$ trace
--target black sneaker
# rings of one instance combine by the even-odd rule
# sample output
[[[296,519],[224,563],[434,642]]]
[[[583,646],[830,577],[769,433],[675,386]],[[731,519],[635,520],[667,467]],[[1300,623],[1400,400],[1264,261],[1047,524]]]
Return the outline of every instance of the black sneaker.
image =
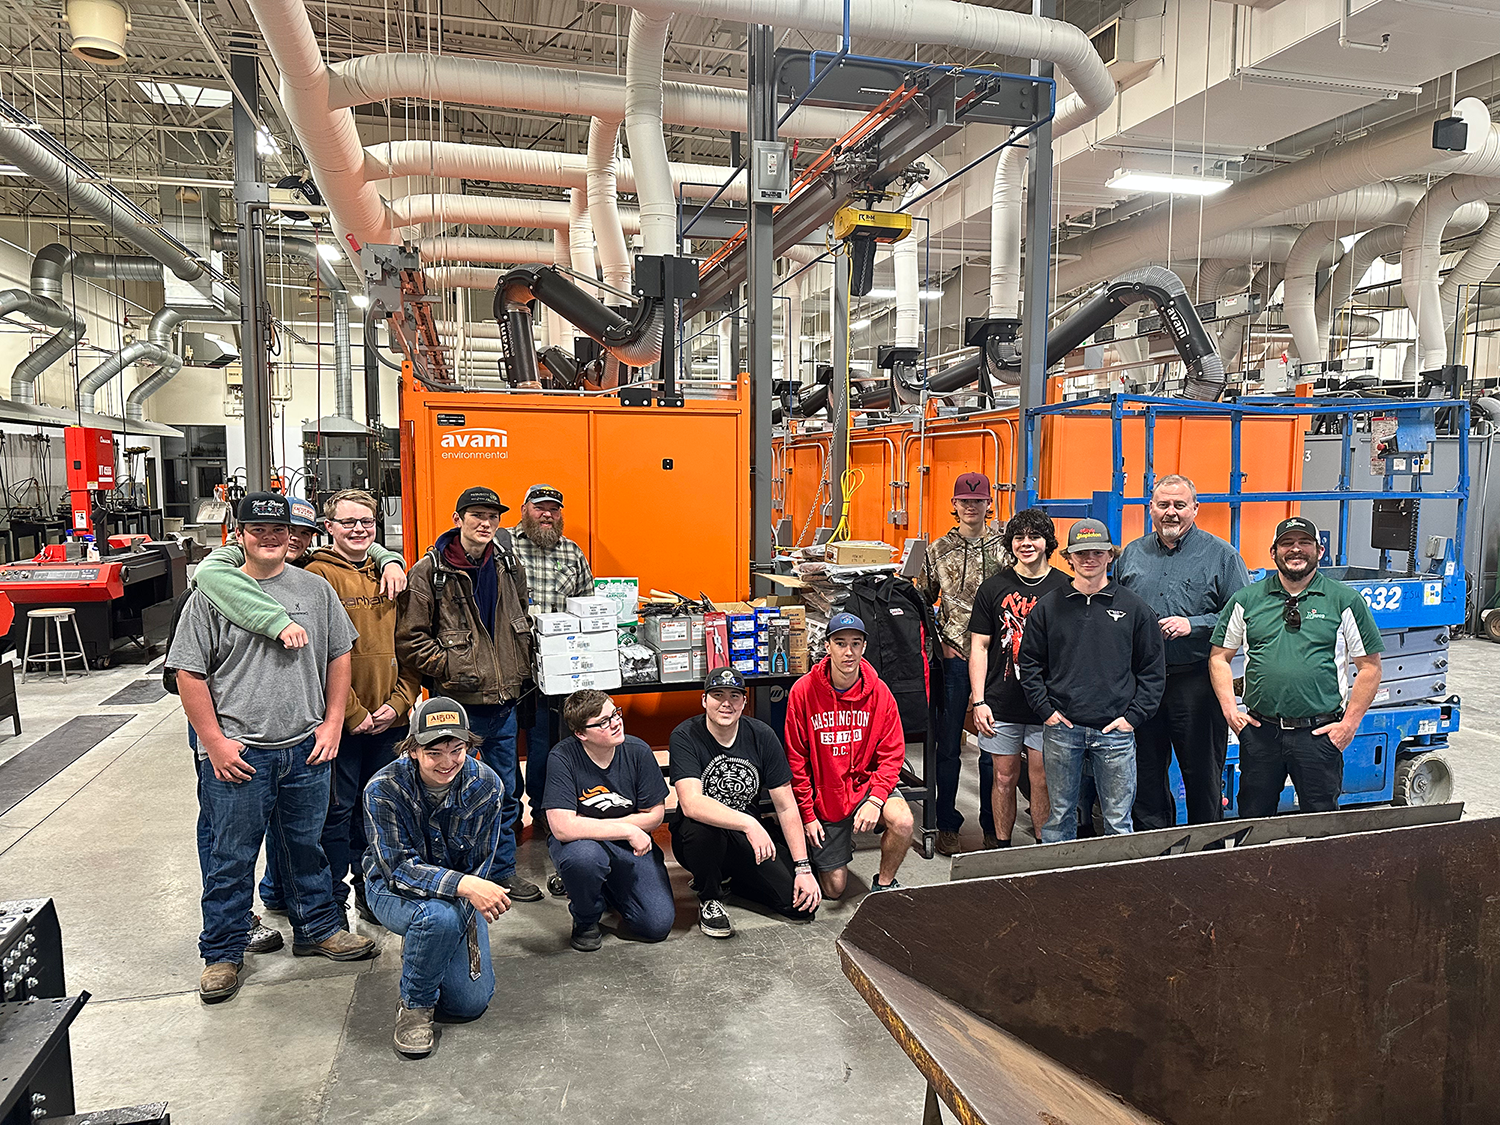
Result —
[[[543,893],[541,888],[534,883],[514,873],[510,878],[497,880],[498,884],[505,889],[508,896],[512,901],[531,902],[543,900]]]
[[[582,926],[575,924],[572,929],[570,943],[573,949],[582,952],[591,952],[599,950],[602,945],[602,933],[598,923]]]
[[[284,948],[284,936],[277,930],[264,925],[259,915],[252,914],[252,925],[246,947],[246,952],[258,954],[274,952]]]
[[[374,925],[381,926],[379,919],[369,906],[366,898],[364,882],[355,882],[353,886],[353,895],[355,910],[359,918],[368,923]]]
[[[700,930],[706,935],[712,938],[723,939],[732,937],[734,929],[722,903],[715,899],[708,899],[700,902],[699,915]]]
[[[565,884],[560,874],[554,873],[547,878],[546,883],[548,893],[555,898],[568,898]]]
[[[898,879],[894,878],[888,883],[884,884],[880,883],[877,875],[872,881],[870,888],[871,893],[898,889],[902,889],[902,884],[900,884]]]

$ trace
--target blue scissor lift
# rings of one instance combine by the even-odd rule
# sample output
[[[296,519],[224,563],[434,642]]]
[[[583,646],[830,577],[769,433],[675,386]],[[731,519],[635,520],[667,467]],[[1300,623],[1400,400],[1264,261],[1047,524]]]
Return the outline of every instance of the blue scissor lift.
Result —
[[[1226,418],[1231,426],[1230,472],[1227,492],[1199,491],[1199,503],[1230,506],[1232,545],[1240,549],[1241,506],[1254,503],[1337,502],[1337,526],[1323,531],[1323,572],[1356,588],[1370,607],[1385,643],[1382,686],[1346,752],[1342,806],[1383,803],[1416,804],[1445,802],[1451,795],[1451,769],[1440,755],[1460,723],[1459,698],[1444,694],[1450,635],[1466,618],[1466,584],[1463,560],[1469,482],[1468,403],[1443,400],[1340,399],[1257,396],[1216,403],[1118,393],[1047,405],[1027,410],[1028,450],[1022,505],[1043,507],[1059,518],[1100,518],[1119,542],[1125,507],[1147,507],[1157,477],[1153,467],[1156,422],[1168,418]],[[1327,417],[1341,422],[1343,444],[1338,488],[1330,491],[1244,492],[1241,486],[1242,423],[1249,418]],[[1043,417],[1059,415],[1105,417],[1111,420],[1112,487],[1080,499],[1038,496],[1038,426]],[[1407,565],[1398,572],[1392,565],[1392,549],[1382,547],[1376,568],[1349,566],[1350,505],[1414,501]],[[1380,490],[1355,488],[1356,419],[1381,419],[1381,434],[1370,439],[1386,463]],[[1439,412],[1448,415],[1447,432],[1457,434],[1458,467],[1451,490],[1428,489]],[[1144,472],[1139,495],[1128,495],[1123,439],[1126,425],[1144,425]],[[1420,502],[1457,501],[1455,526],[1421,536]],[[1238,744],[1231,732],[1225,775],[1226,816],[1238,815]],[[1170,775],[1180,823],[1187,821],[1182,783],[1174,761]],[[1281,811],[1296,807],[1289,783],[1282,795]],[[1252,581],[1266,572],[1251,570]]]

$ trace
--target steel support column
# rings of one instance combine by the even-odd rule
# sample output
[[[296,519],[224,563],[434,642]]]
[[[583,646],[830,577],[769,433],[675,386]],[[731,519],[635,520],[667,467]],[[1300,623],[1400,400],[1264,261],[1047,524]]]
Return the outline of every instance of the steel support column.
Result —
[[[773,246],[773,204],[751,203],[748,208],[747,339],[747,368],[750,376],[751,428],[751,524],[752,562],[767,567],[773,561],[772,471],[771,412],[775,401],[772,392],[774,307],[773,302],[774,251]],[[774,34],[771,26],[751,24],[748,30],[748,132],[754,151],[754,141],[774,141],[777,137],[777,106],[774,79]],[[752,582],[752,594],[769,593],[769,587],[763,578]]]
[[[1019,406],[1023,420],[1027,409],[1046,404],[1047,333],[1050,281],[1051,205],[1053,161],[1052,126],[1050,119],[1037,127],[1029,143],[1025,246],[1022,286],[1021,367]],[[1030,436],[1026,426],[1019,426],[1013,480],[1021,487],[1035,484],[1026,480]],[[1046,18],[1056,17],[1056,0],[1032,0],[1032,14]],[[1047,78],[1053,77],[1053,64],[1033,59],[1031,74]]]
[[[236,223],[238,239],[242,363],[246,486],[251,492],[269,489],[272,465],[270,390],[266,328],[270,317],[266,300],[261,206],[268,200],[265,185],[260,182],[256,124],[237,98],[232,105],[233,121]],[[231,43],[229,66],[235,84],[246,104],[258,108],[258,60],[253,43],[236,37]]]

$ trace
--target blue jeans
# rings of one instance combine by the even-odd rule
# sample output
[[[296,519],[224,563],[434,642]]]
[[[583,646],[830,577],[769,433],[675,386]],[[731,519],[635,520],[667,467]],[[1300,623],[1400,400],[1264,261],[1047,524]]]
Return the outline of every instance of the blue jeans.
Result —
[[[208,760],[198,763],[201,806],[211,838],[202,899],[203,927],[199,949],[204,961],[241,963],[251,924],[255,862],[264,839],[284,876],[283,886],[296,944],[316,944],[342,929],[342,921],[332,899],[327,862],[319,842],[329,799],[330,765],[307,765],[314,742],[312,735],[292,747],[277,750],[246,745],[241,754],[256,772],[247,782],[218,781]]]
[[[1090,765],[1104,817],[1106,834],[1129,834],[1132,830],[1132,812],[1136,788],[1135,738],[1132,732],[1105,732],[1079,725],[1070,727],[1060,724],[1043,728],[1043,758],[1052,813],[1042,828],[1042,843],[1050,843],[1077,839],[1080,783],[1086,759]]]
[[[476,755],[498,775],[503,787],[500,815],[500,830],[492,878],[497,882],[507,882],[515,874],[518,827],[521,815],[520,797],[521,791],[517,745],[517,722],[514,704],[466,705],[472,733],[481,739]]]
[[[937,746],[937,826],[939,831],[958,832],[965,818],[955,807],[960,776],[965,716],[970,696],[969,665],[965,658],[944,658],[944,681],[943,704],[938,719]],[[988,754],[980,753],[979,758],[979,815],[981,832],[992,836],[995,831],[992,806],[993,762]]]
[[[352,873],[355,884],[363,881],[362,859],[367,845],[361,795],[372,776],[381,768],[395,759],[395,747],[408,730],[403,725],[378,734],[343,734],[334,767],[334,790],[321,839],[329,864],[334,899],[342,905],[347,904],[350,892],[345,879]]]
[[[367,881],[366,894],[369,906],[387,929],[404,937],[400,989],[401,1002],[409,1009],[439,1007],[441,1017],[463,1020],[476,1018],[485,1011],[496,990],[487,924],[466,900],[410,899],[392,892],[378,875]],[[481,973],[478,979],[472,978],[466,938],[471,919],[477,923]]]
[[[551,748],[559,739],[559,716],[538,691],[534,721],[525,731],[527,756],[526,763],[525,789],[530,805],[533,822],[543,819],[541,804],[545,790],[547,758]]]
[[[548,839],[551,858],[566,887],[574,923],[578,927],[596,924],[607,908],[618,910],[633,936],[653,943],[667,938],[675,919],[675,907],[662,851],[654,845],[646,856],[636,856],[629,847],[617,841],[579,840],[563,843],[553,836]]]

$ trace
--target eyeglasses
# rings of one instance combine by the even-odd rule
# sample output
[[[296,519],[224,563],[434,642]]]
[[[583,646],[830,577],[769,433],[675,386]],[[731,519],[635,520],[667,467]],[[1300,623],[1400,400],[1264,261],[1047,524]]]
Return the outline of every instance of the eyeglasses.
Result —
[[[1302,619],[1299,606],[1299,600],[1297,596],[1289,596],[1284,603],[1283,612],[1283,622],[1286,629],[1294,632],[1300,630]]]
[[[338,525],[346,531],[361,529],[370,530],[376,526],[376,520],[370,517],[365,518],[331,519],[328,522]]]
[[[603,729],[612,726],[618,722],[623,722],[623,710],[616,709],[608,715],[594,721],[585,724],[585,729]]]

